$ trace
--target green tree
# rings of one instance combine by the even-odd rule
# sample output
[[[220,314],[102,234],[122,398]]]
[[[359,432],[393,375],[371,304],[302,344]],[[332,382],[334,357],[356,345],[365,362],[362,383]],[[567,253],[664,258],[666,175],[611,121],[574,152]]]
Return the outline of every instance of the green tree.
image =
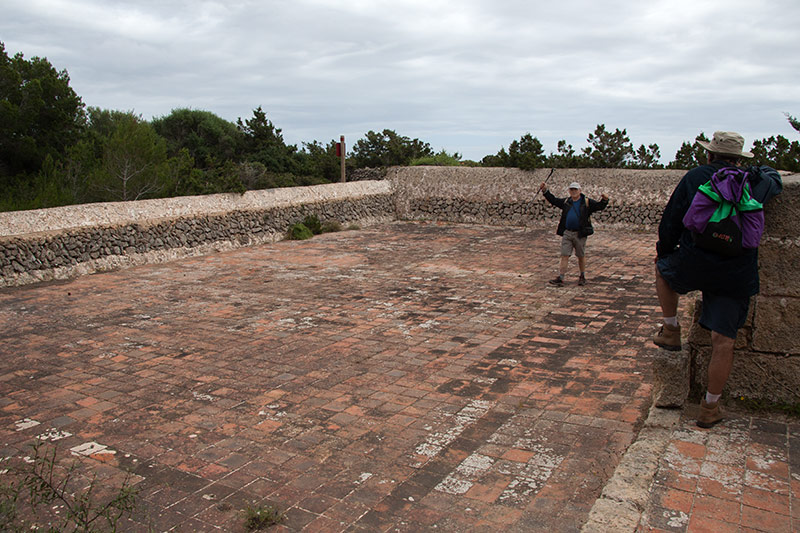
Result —
[[[21,174],[33,174],[39,171],[48,154],[56,162],[68,147],[78,141],[85,122],[84,104],[69,84],[70,79],[66,70],[57,71],[46,58],[35,57],[26,61],[21,52],[12,57],[7,56],[4,44],[0,41],[0,185],[8,185],[10,176]]]
[[[482,159],[481,164],[487,167],[505,167],[509,168],[514,167],[524,170],[531,170],[545,166],[547,162],[547,158],[544,153],[543,146],[539,139],[532,136],[529,132],[521,136],[519,140],[512,141],[507,152],[504,147],[495,155],[486,156]]]
[[[707,154],[705,149],[696,142],[698,140],[708,142],[709,140],[702,131],[696,138],[696,141],[691,143],[687,142],[683,142],[681,146],[676,153],[674,160],[667,165],[667,168],[674,169],[690,169],[707,163]]]
[[[568,144],[566,140],[559,140],[557,144],[557,153],[551,153],[547,160],[547,166],[554,168],[583,168],[589,166],[589,161],[584,155],[576,153],[572,145]]]
[[[509,153],[508,154],[503,146],[498,153],[494,155],[488,155],[484,157],[481,161],[481,165],[485,167],[509,167],[511,166]]]
[[[752,151],[754,155],[753,162],[756,163],[770,166],[777,169],[795,172],[800,172],[800,142],[796,141],[791,142],[781,135],[754,141]]]
[[[201,168],[211,168],[227,160],[238,161],[243,159],[244,141],[242,133],[236,124],[230,122],[208,111],[180,108],[172,111],[169,115],[154,119],[152,125],[156,132],[167,141],[168,152],[170,156],[175,157],[185,148],[189,154]]]
[[[327,145],[323,145],[316,140],[309,143],[303,143],[304,148],[299,153],[299,157],[302,164],[302,174],[323,179],[328,182],[332,182],[339,181],[341,177],[341,159],[337,155],[336,140],[331,140]]]
[[[791,126],[798,132],[800,132],[800,120],[787,113],[785,114]]]
[[[385,129],[380,133],[372,131],[367,132],[364,138],[357,141],[354,145],[352,159],[356,168],[369,168],[386,167],[396,165],[407,165],[414,159],[433,156],[434,153],[429,144],[421,141],[417,138],[413,139],[399,135],[393,130]]]
[[[659,148],[657,144],[651,144],[646,147],[642,144],[632,155],[632,161],[630,165],[632,168],[643,169],[656,169],[663,168],[663,166],[659,161],[661,156]]]
[[[509,145],[509,154],[510,166],[526,170],[531,170],[545,166],[546,162],[542,143],[536,138],[529,133],[525,133],[518,141],[516,140]]]
[[[120,201],[138,200],[144,198],[162,196],[168,187],[165,178],[167,155],[166,141],[158,135],[150,124],[131,112],[121,114],[111,113],[114,123],[113,130],[103,143],[103,152],[99,168],[95,175],[95,189],[103,200]]]
[[[293,145],[286,145],[283,138],[281,129],[274,126],[260,106],[253,111],[253,117],[243,122],[240,117],[237,122],[238,128],[244,137],[244,144],[245,160],[260,163],[270,172],[301,174],[301,157],[297,156],[298,148]]]
[[[633,152],[633,148],[628,137],[625,129],[621,130],[617,129],[613,132],[607,131],[604,124],[600,124],[596,128],[594,132],[589,134],[587,140],[590,146],[582,149],[583,154],[587,159],[591,167],[598,168],[623,168],[632,156]]]

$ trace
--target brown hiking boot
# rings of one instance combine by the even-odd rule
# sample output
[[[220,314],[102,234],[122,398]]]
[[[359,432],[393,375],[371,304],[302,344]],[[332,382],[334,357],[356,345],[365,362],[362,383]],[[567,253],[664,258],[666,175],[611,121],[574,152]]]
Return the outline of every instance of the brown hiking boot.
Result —
[[[710,428],[722,420],[723,416],[718,402],[711,404],[707,404],[705,400],[701,400],[700,409],[696,422],[696,426],[703,428]]]
[[[662,348],[673,351],[681,350],[681,331],[680,326],[673,327],[664,323],[658,333],[653,336],[653,343]]]

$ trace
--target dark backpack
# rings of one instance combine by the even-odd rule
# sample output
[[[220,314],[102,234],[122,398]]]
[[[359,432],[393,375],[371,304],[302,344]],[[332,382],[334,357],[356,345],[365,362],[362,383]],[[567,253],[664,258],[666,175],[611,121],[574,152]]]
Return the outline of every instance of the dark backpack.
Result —
[[[725,167],[714,173],[709,181],[699,187],[683,220],[684,227],[692,231],[695,245],[700,248],[728,257],[740,256],[746,249],[757,249],[764,227],[763,204],[752,198],[748,171],[734,167]]]

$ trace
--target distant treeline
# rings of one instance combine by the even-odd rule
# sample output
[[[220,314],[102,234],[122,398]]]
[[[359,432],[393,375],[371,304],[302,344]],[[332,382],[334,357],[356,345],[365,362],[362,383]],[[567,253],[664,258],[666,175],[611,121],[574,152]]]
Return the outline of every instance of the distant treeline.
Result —
[[[25,59],[21,53],[9,57],[0,41],[0,211],[31,209],[92,202],[132,200],[328,183],[339,180],[340,166],[335,140],[303,142],[301,147],[285,144],[280,127],[276,128],[259,105],[250,118],[232,123],[208,111],[183,108],[149,121],[131,111],[118,111],[87,107],[72,88],[67,70],[57,71],[46,58]],[[354,143],[346,158],[347,170],[402,165],[461,165],[514,167],[526,170],[538,168],[662,168],[658,144],[632,146],[625,129],[608,130],[602,123],[587,138],[587,146],[577,151],[563,140],[558,142],[556,152],[547,155],[540,140],[528,133],[480,161],[464,161],[459,153],[435,152],[427,142],[402,136],[392,130],[370,131]],[[800,171],[800,144],[778,135],[752,143],[756,162],[791,171]],[[692,141],[684,142],[667,168],[690,168],[703,162],[704,152]],[[800,131],[800,124],[794,117],[786,115],[795,130]],[[702,131],[698,138],[708,140]]]

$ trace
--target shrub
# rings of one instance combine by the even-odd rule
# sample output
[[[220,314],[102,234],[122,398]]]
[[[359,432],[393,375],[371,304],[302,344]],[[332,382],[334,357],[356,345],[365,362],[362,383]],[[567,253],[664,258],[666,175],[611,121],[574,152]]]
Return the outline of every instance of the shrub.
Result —
[[[449,154],[444,150],[443,150],[433,155],[425,156],[411,160],[409,164],[411,166],[419,166],[423,165],[428,166],[461,166],[461,155],[457,153]]]
[[[57,448],[43,449],[43,442],[38,440],[32,445],[33,457],[20,467],[12,466],[5,473],[13,481],[0,483],[0,531],[78,531],[85,532],[116,531],[122,517],[132,515],[136,508],[137,489],[131,484],[131,475],[126,476],[121,488],[105,487],[94,474],[88,483],[79,476],[77,461],[65,469],[57,464]],[[111,488],[110,495],[103,490]],[[83,487],[75,492],[74,487]],[[49,524],[49,529],[45,529],[45,523]]]
[[[342,224],[337,221],[333,220],[331,221],[327,221],[322,224],[322,232],[324,233],[339,232],[343,230]]]
[[[288,240],[304,240],[311,239],[313,235],[312,231],[308,227],[302,223],[296,223],[289,229],[288,236]]]
[[[312,214],[305,217],[302,223],[315,235],[319,235],[323,232],[321,223],[319,219],[316,215]]]

